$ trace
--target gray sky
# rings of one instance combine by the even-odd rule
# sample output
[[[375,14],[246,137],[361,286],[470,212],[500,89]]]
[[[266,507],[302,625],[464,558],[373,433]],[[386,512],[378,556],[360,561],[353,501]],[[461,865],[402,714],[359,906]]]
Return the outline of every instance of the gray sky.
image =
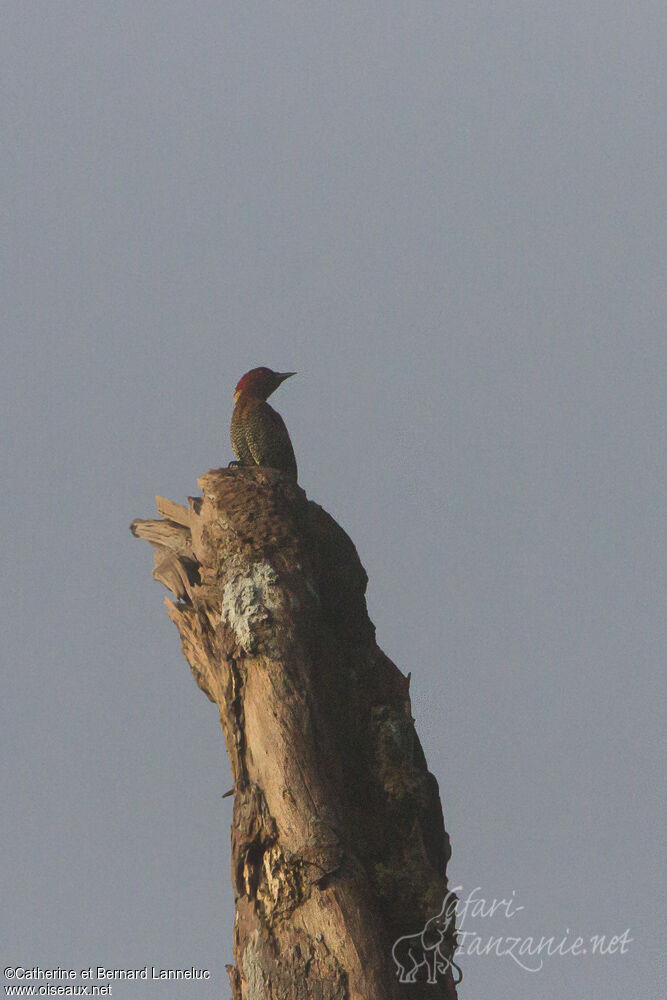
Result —
[[[207,967],[212,982],[185,987],[115,984],[114,997],[196,1000],[226,996],[233,904],[229,873],[229,770],[215,710],[195,686],[151,575],[151,554],[126,529],[134,516],[152,516],[154,493],[179,501],[196,492],[196,476],[231,459],[228,428],[236,379],[256,363],[299,372],[274,398],[292,434],[303,487],[350,532],[370,577],[368,598],[380,645],[412,679],[413,710],[430,766],[438,778],[453,849],[451,880],[489,900],[516,892],[517,917],[465,920],[481,936],[631,935],[627,955],[552,956],[538,973],[525,972],[509,957],[464,957],[463,998],[652,998],[659,994],[657,967],[664,961],[661,726],[665,645],[666,108],[665,3],[342,3],[10,2],[3,5],[6,336],[3,352],[4,557],[2,747],[3,965]]]

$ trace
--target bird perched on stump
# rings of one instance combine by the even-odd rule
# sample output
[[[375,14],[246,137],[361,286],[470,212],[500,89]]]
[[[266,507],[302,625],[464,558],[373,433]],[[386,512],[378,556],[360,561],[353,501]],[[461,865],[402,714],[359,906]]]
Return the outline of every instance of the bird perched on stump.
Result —
[[[281,417],[266,401],[282,382],[297,373],[293,372],[279,373],[265,367],[258,367],[246,373],[237,384],[235,392],[235,405],[231,422],[231,442],[238,461],[230,464],[242,466],[265,466],[282,470],[296,481],[297,477],[297,464],[288,431]]]

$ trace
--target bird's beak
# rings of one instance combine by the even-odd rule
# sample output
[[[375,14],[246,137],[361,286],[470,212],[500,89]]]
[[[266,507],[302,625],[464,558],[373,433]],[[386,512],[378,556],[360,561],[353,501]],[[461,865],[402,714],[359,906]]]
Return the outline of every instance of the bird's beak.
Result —
[[[278,378],[280,382],[281,382],[294,375],[298,373],[295,372],[288,372],[284,373],[277,373]]]

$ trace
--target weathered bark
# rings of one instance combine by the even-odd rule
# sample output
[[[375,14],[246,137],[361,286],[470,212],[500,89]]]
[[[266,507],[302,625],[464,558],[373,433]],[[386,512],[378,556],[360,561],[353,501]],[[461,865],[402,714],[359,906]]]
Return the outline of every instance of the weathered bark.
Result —
[[[409,681],[376,645],[364,598],[367,578],[351,540],[335,521],[284,474],[265,467],[212,470],[198,481],[204,497],[190,500],[188,508],[157,498],[161,520],[133,521],[132,532],[150,542],[155,551],[155,578],[172,590],[178,600],[166,599],[168,614],[180,632],[183,650],[199,686],[218,705],[234,779],[232,874],[236,905],[234,966],[228,966],[234,1000],[393,1000],[404,997],[454,998],[457,994],[447,961],[455,941],[454,921],[439,917],[446,894],[446,865],[450,852],[435,778],[429,773],[410,713]],[[399,983],[399,970],[407,973],[418,963],[416,984]],[[435,961],[436,984],[425,982]]]

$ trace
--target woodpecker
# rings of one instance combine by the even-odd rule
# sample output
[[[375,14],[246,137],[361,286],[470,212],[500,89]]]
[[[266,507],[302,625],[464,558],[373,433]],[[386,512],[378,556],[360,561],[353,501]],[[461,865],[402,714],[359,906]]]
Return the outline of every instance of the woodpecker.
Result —
[[[280,415],[267,403],[267,399],[284,380],[292,376],[295,372],[277,373],[265,367],[258,367],[246,373],[237,384],[235,392],[235,406],[232,417],[230,434],[232,446],[238,461],[229,464],[244,466],[266,466],[282,470],[296,481],[297,477],[297,464],[288,431]]]

